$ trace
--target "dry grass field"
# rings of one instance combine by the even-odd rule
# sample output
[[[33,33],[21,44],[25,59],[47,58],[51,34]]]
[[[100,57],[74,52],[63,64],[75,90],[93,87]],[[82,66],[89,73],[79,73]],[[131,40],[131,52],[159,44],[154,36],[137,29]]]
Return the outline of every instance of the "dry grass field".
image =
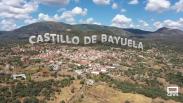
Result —
[[[84,98],[79,102],[82,103],[177,103],[173,101],[172,100],[166,101],[159,98],[153,99],[150,98],[140,94],[124,93],[120,91],[119,91],[107,86],[108,85],[96,85],[98,86],[94,86],[88,89],[88,90],[84,96]]]

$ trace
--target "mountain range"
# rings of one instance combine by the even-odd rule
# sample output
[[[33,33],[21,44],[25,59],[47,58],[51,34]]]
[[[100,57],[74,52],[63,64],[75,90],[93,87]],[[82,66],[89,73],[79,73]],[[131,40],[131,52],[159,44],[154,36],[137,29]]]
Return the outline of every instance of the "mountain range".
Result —
[[[44,22],[39,22],[35,23],[10,31],[0,31],[0,39],[1,43],[3,41],[9,42],[7,41],[19,41],[27,39],[28,41],[29,36],[34,35],[43,34],[47,32],[52,33],[74,34],[78,34],[79,36],[88,35],[99,34],[104,33],[112,35],[118,35],[126,37],[133,38],[141,40],[143,40],[146,42],[152,43],[153,42],[159,44],[157,43],[162,43],[167,45],[171,45],[175,47],[181,46],[183,43],[183,31],[176,29],[172,29],[164,27],[152,32],[153,31],[147,31],[138,29],[126,28],[125,29],[121,28],[114,27],[108,26],[99,25],[89,24],[79,24],[73,25],[67,24],[60,22],[56,22],[46,21]]]

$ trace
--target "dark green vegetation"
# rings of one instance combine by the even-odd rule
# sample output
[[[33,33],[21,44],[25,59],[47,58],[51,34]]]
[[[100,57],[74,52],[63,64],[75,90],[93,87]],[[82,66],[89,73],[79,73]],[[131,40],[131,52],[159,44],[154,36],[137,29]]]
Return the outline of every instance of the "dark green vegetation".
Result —
[[[23,103],[39,103],[39,100],[35,97],[26,97],[23,101]]]
[[[24,98],[23,103],[39,103],[39,101],[42,103],[46,102],[44,101],[46,100],[50,100],[53,96],[54,98],[55,92],[61,92],[61,88],[60,90],[59,87],[63,88],[72,84],[72,78],[65,78],[65,79],[58,81],[50,80],[39,82],[34,82],[32,81],[25,84],[24,83],[18,82],[10,87],[1,87],[0,90],[0,103],[19,103],[19,98]],[[38,96],[42,96],[46,99],[43,100],[38,100],[36,97]]]
[[[178,73],[173,74],[175,73],[171,73],[167,75],[167,80],[168,80],[172,83],[176,84],[180,86],[183,86],[183,76],[181,72],[176,72]]]
[[[109,84],[109,86],[111,86],[122,91],[126,93],[136,93],[145,95],[145,96],[153,98],[160,97],[166,100],[171,99],[172,99],[179,102],[183,102],[183,94],[179,94],[179,96],[175,97],[171,97],[167,96],[167,92],[162,88],[157,87],[153,86],[154,87],[150,86],[143,86],[138,84],[134,84],[126,82],[122,82],[118,80],[111,78],[111,77],[104,74],[101,74],[99,77],[95,78],[98,82],[98,80],[105,82]]]

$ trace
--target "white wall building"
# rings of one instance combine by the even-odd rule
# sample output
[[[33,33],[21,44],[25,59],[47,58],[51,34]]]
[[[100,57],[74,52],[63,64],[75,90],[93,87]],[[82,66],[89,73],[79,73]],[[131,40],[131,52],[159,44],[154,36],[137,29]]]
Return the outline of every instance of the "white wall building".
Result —
[[[86,79],[86,84],[91,86],[92,85],[94,84],[94,80],[90,79],[88,79],[87,81]]]
[[[14,80],[16,80],[18,76],[19,77],[26,79],[26,75],[24,74],[13,74],[12,76]]]

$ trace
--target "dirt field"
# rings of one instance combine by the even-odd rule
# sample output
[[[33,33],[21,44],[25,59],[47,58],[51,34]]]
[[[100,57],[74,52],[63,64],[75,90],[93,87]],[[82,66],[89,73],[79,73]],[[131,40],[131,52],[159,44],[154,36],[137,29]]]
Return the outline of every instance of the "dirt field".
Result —
[[[153,99],[150,98],[140,94],[124,93],[120,91],[118,91],[112,88],[107,86],[108,85],[96,85],[98,86],[94,86],[88,89],[88,90],[84,96],[84,98],[79,102],[82,103],[177,103],[171,100],[167,101],[166,101],[159,98]]]

